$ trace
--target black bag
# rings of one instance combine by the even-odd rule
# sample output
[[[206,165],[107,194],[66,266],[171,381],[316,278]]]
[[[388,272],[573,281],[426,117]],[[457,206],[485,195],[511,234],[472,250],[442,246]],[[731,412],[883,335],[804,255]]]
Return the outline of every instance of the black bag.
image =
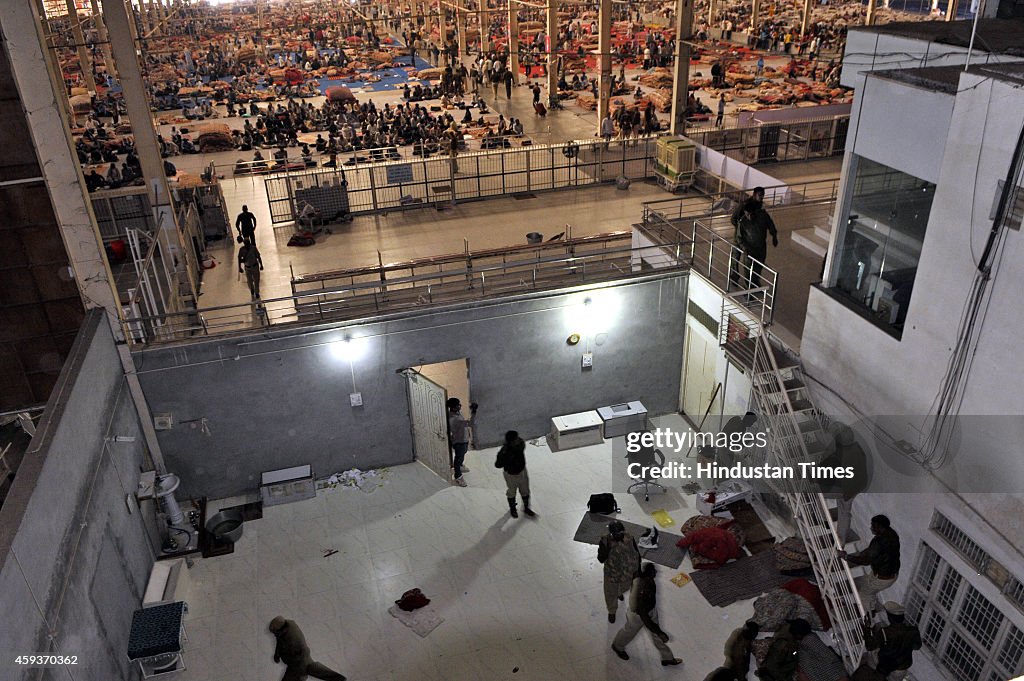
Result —
[[[621,511],[612,493],[592,494],[587,504],[590,513],[605,514],[618,513]]]

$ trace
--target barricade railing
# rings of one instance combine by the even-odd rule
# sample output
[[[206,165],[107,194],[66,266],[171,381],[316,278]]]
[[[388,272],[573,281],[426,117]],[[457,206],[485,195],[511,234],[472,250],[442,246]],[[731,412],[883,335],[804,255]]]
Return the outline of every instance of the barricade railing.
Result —
[[[512,148],[458,153],[454,158],[446,154],[363,163],[335,168],[286,169],[265,180],[273,223],[294,221],[304,201],[325,200],[328,210],[339,209],[354,214],[412,208],[515,194],[540,192],[612,182],[621,177],[635,180],[653,176],[656,142],[656,135],[622,140],[579,140],[556,144],[534,144]]]
[[[656,251],[663,258],[662,247],[633,247],[631,232],[624,231],[569,241],[457,254],[329,273],[325,276],[307,275],[298,277],[294,295],[165,315],[128,318],[124,322],[136,344],[149,344],[213,336],[298,323],[362,319],[484,299],[632,278],[650,273],[640,268],[640,260]],[[689,242],[674,246],[673,251],[682,255],[662,267],[688,269]]]

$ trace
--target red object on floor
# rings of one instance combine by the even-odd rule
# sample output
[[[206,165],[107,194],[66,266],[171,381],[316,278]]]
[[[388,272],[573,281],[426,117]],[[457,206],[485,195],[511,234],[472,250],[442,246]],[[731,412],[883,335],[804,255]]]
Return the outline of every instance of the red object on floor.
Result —
[[[678,546],[715,562],[715,564],[706,566],[712,568],[722,567],[729,559],[739,558],[742,554],[735,536],[726,529],[727,524],[717,527],[709,527],[691,532],[677,542]]]
[[[820,589],[815,585],[803,578],[798,578],[790,581],[783,585],[784,589],[801,597],[808,601],[813,607],[821,622],[824,630],[829,630],[832,626],[828,612],[822,599]]]

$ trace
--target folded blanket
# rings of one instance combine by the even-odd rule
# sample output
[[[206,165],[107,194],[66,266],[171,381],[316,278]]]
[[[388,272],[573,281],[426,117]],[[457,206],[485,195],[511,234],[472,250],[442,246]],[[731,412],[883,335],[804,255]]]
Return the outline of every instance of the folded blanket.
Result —
[[[693,552],[708,559],[711,562],[700,567],[715,568],[720,567],[730,560],[737,558],[743,555],[735,536],[722,526],[699,529],[684,536],[677,544],[681,548],[688,548]]]

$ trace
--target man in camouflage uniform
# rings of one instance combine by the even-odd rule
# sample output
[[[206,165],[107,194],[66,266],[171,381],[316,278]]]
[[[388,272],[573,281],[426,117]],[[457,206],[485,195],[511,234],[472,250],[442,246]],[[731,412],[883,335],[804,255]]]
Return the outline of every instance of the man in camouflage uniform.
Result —
[[[608,532],[599,542],[597,560],[604,565],[604,591],[608,614],[608,620],[611,624],[615,622],[618,603],[630,589],[632,582],[640,568],[640,554],[635,540],[625,529],[622,523],[616,520],[609,523]]]

